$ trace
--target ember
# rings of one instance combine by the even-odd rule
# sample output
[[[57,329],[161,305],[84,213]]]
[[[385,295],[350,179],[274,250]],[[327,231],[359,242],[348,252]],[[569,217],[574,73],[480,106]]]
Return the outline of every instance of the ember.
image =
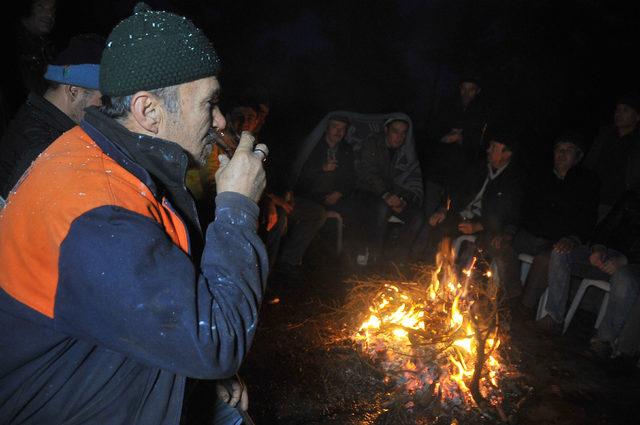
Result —
[[[498,382],[505,371],[497,350],[500,345],[497,287],[489,272],[480,270],[475,258],[460,280],[455,273],[450,245],[445,241],[438,257],[436,269],[422,272],[416,282],[385,282],[370,300],[367,316],[352,337],[359,347],[386,375],[386,379],[395,389],[394,395],[400,397],[406,408],[426,407],[438,402],[442,408],[468,409],[475,408],[486,411],[492,407],[504,418],[501,407],[503,396]]]

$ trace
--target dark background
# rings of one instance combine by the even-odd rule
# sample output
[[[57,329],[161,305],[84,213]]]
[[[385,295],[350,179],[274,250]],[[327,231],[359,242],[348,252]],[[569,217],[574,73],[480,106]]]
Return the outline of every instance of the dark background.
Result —
[[[289,150],[330,110],[345,109],[361,112],[406,112],[412,117],[416,130],[416,142],[421,150],[428,144],[429,126],[442,103],[455,94],[458,79],[462,74],[473,73],[482,76],[484,95],[494,100],[524,132],[530,151],[543,157],[557,131],[572,129],[581,132],[589,144],[600,125],[611,122],[615,99],[624,92],[639,90],[638,42],[640,38],[640,1],[554,0],[407,0],[379,1],[341,0],[307,1],[293,0],[149,1],[152,7],[187,15],[210,36],[223,61],[223,108],[233,104],[233,99],[250,87],[260,87],[268,91],[273,111],[265,129],[271,146]],[[62,48],[70,36],[83,32],[97,32],[106,36],[114,25],[132,12],[135,1],[59,0],[54,37]]]

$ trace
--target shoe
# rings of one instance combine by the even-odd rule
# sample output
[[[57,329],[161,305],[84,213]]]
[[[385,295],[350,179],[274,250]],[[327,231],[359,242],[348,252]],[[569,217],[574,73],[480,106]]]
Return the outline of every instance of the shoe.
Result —
[[[560,335],[562,332],[562,324],[556,322],[550,315],[546,315],[541,319],[536,322],[536,327],[541,330],[547,333],[556,335]]]

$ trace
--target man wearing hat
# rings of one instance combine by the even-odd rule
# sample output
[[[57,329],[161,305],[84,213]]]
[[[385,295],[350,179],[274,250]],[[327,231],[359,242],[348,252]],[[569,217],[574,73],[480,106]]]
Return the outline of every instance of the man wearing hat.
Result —
[[[100,90],[111,100],[103,109],[89,108],[80,125],[64,133],[40,156],[11,193],[0,218],[0,324],[0,423],[180,424],[185,396],[186,377],[211,380],[234,377],[254,337],[268,269],[265,247],[257,235],[258,200],[265,184],[262,160],[268,151],[265,145],[252,146],[252,138],[244,132],[232,159],[224,158],[217,174],[216,218],[202,234],[193,200],[183,184],[187,166],[202,163],[211,147],[211,131],[226,125],[218,106],[220,60],[207,37],[187,19],[167,12],[153,11],[142,3],[110,33],[101,61]],[[241,423],[240,413],[230,405],[246,408],[246,397],[237,381],[219,393],[213,423]]]
[[[606,126],[601,129],[590,150],[585,160],[585,167],[595,170],[602,182],[600,194],[600,217],[604,216],[625,191],[640,189],[640,131],[639,127],[640,117],[640,96],[636,93],[629,93],[620,97],[616,103],[613,126]]]
[[[33,92],[29,94],[27,99],[9,125],[0,144],[0,195],[5,197],[34,159],[64,132],[78,124],[84,116],[84,110],[87,106],[101,106],[101,94],[98,88],[101,52],[104,46],[104,38],[94,34],[83,34],[72,38],[67,48],[59,54],[53,62],[48,66],[44,77],[48,84],[46,92],[41,96]]]
[[[489,250],[497,250],[512,239],[517,231],[519,225],[523,195],[523,178],[521,170],[514,162],[514,153],[517,149],[518,135],[510,129],[502,128],[493,132],[488,138],[490,142],[487,151],[487,163],[478,170],[467,174],[468,184],[462,187],[468,188],[452,194],[451,205],[445,205],[429,217],[429,227],[438,227],[431,237],[434,244],[446,235],[455,237],[461,234],[469,235],[476,234],[480,237],[478,242]],[[522,290],[518,287],[506,288],[510,296],[516,295]]]

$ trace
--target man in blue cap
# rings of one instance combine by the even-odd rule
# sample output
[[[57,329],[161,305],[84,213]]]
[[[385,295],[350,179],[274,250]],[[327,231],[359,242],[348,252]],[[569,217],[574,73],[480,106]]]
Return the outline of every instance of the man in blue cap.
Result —
[[[101,54],[105,43],[102,37],[92,34],[83,34],[72,38],[67,48],[58,55],[48,66],[44,77],[48,84],[46,92],[41,96],[33,92],[29,94],[25,102],[9,125],[0,145],[0,196],[6,198],[9,192],[35,158],[63,133],[78,124],[83,117],[85,108],[95,105],[101,106],[101,94],[98,88],[99,82],[99,73]]]

